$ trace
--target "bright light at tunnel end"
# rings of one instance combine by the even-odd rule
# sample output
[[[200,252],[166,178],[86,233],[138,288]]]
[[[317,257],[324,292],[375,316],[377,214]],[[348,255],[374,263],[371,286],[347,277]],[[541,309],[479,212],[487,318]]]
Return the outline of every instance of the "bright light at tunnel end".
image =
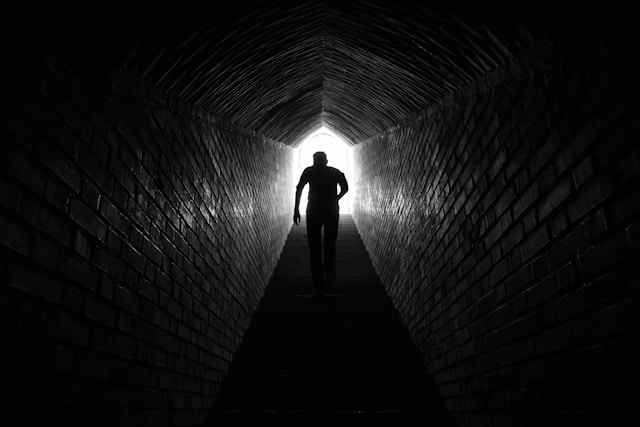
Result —
[[[307,167],[313,165],[313,153],[320,151],[324,151],[327,155],[328,165],[338,169],[345,174],[349,187],[349,191],[339,202],[341,213],[351,213],[352,207],[352,198],[355,189],[354,180],[354,176],[351,146],[346,141],[329,129],[323,126],[305,138],[298,146],[298,153],[295,157],[294,166],[294,188],[297,184],[303,170]],[[308,184],[302,194],[300,204],[300,212],[304,215],[306,209],[308,189]]]

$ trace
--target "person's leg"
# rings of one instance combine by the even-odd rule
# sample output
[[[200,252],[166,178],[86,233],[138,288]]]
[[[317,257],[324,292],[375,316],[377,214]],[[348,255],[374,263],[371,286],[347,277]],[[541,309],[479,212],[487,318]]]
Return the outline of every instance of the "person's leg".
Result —
[[[307,212],[306,216],[308,241],[309,247],[311,271],[315,286],[317,290],[323,290],[324,286],[324,273],[322,259],[322,244],[321,240],[322,222],[322,218],[312,213],[311,214]]]
[[[326,216],[324,223],[324,260],[327,285],[331,286],[335,284],[336,278],[336,243],[339,219],[339,214],[331,214]]]

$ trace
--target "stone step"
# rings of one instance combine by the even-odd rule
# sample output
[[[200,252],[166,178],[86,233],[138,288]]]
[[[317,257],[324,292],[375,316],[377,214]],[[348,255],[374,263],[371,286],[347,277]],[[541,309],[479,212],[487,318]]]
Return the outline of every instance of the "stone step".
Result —
[[[228,378],[227,386],[234,396],[241,397],[227,402],[221,399],[227,410],[275,411],[296,409],[301,410],[346,411],[419,411],[434,414],[443,410],[443,405],[434,387],[424,387],[425,383],[434,385],[431,376],[425,373],[420,374],[352,375],[267,375],[263,374],[249,375],[233,375]]]
[[[318,345],[300,346],[249,346],[239,349],[234,358],[230,373],[236,374],[339,374],[357,375],[364,374],[374,374],[419,373],[424,369],[422,360],[414,353],[388,345],[354,346],[339,346],[344,340],[332,335],[324,337],[320,335],[315,338]]]
[[[255,413],[288,414],[395,414],[420,414],[422,423],[441,426],[453,425],[444,410],[432,377],[427,373],[422,359],[399,315],[380,282],[352,218],[342,214],[340,221],[336,263],[338,276],[336,285],[321,297],[313,296],[314,288],[310,273],[306,229],[303,225],[292,227],[275,270],[221,387],[207,425],[214,425],[216,418],[223,414],[240,417]]]

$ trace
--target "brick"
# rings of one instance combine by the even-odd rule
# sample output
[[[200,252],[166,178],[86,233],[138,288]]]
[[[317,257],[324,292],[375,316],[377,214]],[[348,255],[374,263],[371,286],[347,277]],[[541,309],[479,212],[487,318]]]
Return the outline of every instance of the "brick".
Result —
[[[552,240],[556,239],[559,235],[563,234],[568,227],[569,223],[568,221],[568,217],[565,210],[557,210],[548,220],[548,225],[550,236]]]
[[[115,278],[109,274],[105,273],[101,273],[100,275],[99,290],[100,294],[104,297],[109,300],[113,300],[115,297],[115,290],[119,283],[119,281]]]
[[[612,189],[610,179],[605,176],[595,181],[593,181],[587,186],[577,191],[567,207],[570,221],[573,223],[579,220],[591,210],[597,206],[609,197]]]
[[[143,247],[143,251],[146,256],[157,265],[161,265],[163,257],[162,251],[153,243],[148,239],[144,239],[142,247]]]
[[[28,256],[30,252],[31,242],[32,238],[29,232],[19,225],[15,221],[5,217],[0,217],[0,244],[16,252]]]
[[[90,210],[97,211],[101,197],[101,194],[92,182],[84,178],[82,181],[80,194],[81,198]]]
[[[515,200],[516,196],[515,188],[512,186],[508,186],[505,190],[500,198],[496,201],[495,208],[496,215],[499,216],[508,208],[511,203]]]
[[[543,248],[547,244],[549,240],[548,233],[545,227],[539,227],[538,229],[527,237],[526,237],[524,242],[520,248],[523,260],[526,260]]]
[[[90,141],[90,145],[93,152],[100,161],[105,164],[109,161],[110,147],[105,139],[98,133],[92,131]]]
[[[636,215],[640,210],[640,194],[636,191],[631,191],[624,194],[605,207],[607,221],[612,227],[619,224],[623,224]]]
[[[524,190],[519,192],[520,194],[516,196],[516,200],[513,208],[513,212],[514,218],[519,218],[535,201],[539,195],[539,188],[537,183],[534,182]]]
[[[164,329],[169,329],[171,319],[170,318],[168,313],[156,308],[157,309],[153,309],[153,316],[152,314],[153,323]]]
[[[133,314],[137,314],[139,309],[139,298],[131,291],[120,286],[117,286],[115,290],[115,303],[120,307],[125,309]]]
[[[145,269],[145,259],[143,255],[138,251],[132,247],[129,243],[123,242],[121,249],[121,255],[123,259],[127,262],[127,264],[135,268],[139,273],[144,273]]]
[[[66,155],[74,164],[77,162],[79,148],[82,143],[76,134],[66,126],[61,126],[57,126],[55,143]],[[59,124],[59,119],[56,115],[55,119],[57,125]]]
[[[86,347],[89,341],[89,328],[79,317],[70,315],[58,309],[53,309],[48,313],[47,331],[53,336],[67,342]]]
[[[129,231],[128,240],[133,247],[138,248],[142,247],[143,242],[145,238],[143,233],[139,228],[132,226]],[[174,256],[171,257],[174,258]]]
[[[493,286],[497,285],[508,273],[510,268],[508,259],[504,258],[503,260],[495,264],[490,273],[489,277],[490,281]]]
[[[89,318],[110,327],[115,327],[116,316],[117,314],[115,309],[110,304],[90,295],[86,300],[85,309],[85,315]]]
[[[82,146],[78,153],[78,164],[84,173],[93,181],[100,192],[104,195],[110,195],[113,187],[113,178],[108,173],[105,166],[93,152],[91,152],[89,148]]]
[[[63,300],[63,304],[65,308],[72,312],[77,313],[82,313],[85,303],[86,296],[86,292],[84,289],[80,289],[74,286],[66,286],[64,289]]]
[[[552,298],[558,289],[558,285],[555,277],[549,277],[527,289],[526,296],[528,304],[532,307]]]
[[[597,133],[595,126],[592,122],[587,122],[578,132],[575,137],[571,140],[569,144],[557,157],[555,162],[559,174],[561,174],[572,166],[596,139]]]
[[[538,216],[539,220],[543,220],[551,212],[567,199],[571,192],[571,183],[567,178],[551,189],[551,190],[542,200],[538,206]]]
[[[579,259],[580,270],[584,277],[590,277],[595,274],[606,270],[615,264],[629,257],[632,252],[629,244],[625,237],[625,233],[619,232],[606,240],[593,247],[582,255]]]
[[[567,332],[565,327],[560,327],[553,329],[536,336],[535,341],[536,350],[538,355],[543,355],[560,350],[568,346],[568,339]]]
[[[111,225],[123,235],[128,235],[129,229],[129,223],[126,217],[120,213],[118,209],[109,201],[105,198],[102,198],[100,202],[100,213],[103,218]]]
[[[65,188],[63,184],[58,184],[54,181],[50,180],[52,181],[48,181],[45,187],[44,200],[50,204],[54,209],[61,213],[66,213],[71,199],[71,192]]]
[[[38,139],[34,145],[34,152],[38,160],[59,179],[72,189],[76,193],[80,192],[81,179],[79,174],[75,167],[56,149],[52,141],[43,139]]]
[[[595,279],[591,285],[593,286],[598,297],[600,303],[604,303],[608,304],[625,299],[625,295],[629,290],[629,286],[625,281],[624,274],[620,271],[614,271],[610,273]]]
[[[158,288],[151,283],[145,279],[141,279],[139,283],[138,290],[140,295],[144,297],[150,301],[156,303],[159,297],[159,293]]]
[[[13,185],[8,182],[7,177],[0,175],[0,206],[1,206],[7,209],[7,211],[15,211],[18,201],[20,194],[20,189]]]
[[[51,269],[56,269],[58,265],[59,248],[48,239],[42,236],[36,236],[33,241],[33,245],[31,249],[31,259],[42,266]]]
[[[592,161],[588,156],[582,160],[573,168],[572,173],[573,182],[575,188],[579,188],[590,178],[594,175],[594,167]]]
[[[94,379],[108,380],[109,376],[111,365],[110,359],[106,356],[90,350],[83,349],[78,352],[77,364],[75,371],[79,374]]]
[[[557,278],[560,289],[568,288],[573,286],[576,284],[578,275],[577,266],[577,262],[570,262],[557,270]]]
[[[76,355],[75,349],[65,343],[64,345],[56,345],[55,352],[52,364],[55,370],[61,372],[72,372],[74,368]]]
[[[606,219],[605,214],[603,210],[599,210],[590,217],[585,220],[583,228],[586,241],[588,242],[592,242],[600,238],[603,234],[607,232],[608,228]]]
[[[91,256],[92,244],[91,240],[86,233],[78,229],[76,231],[73,246],[74,249],[79,255],[88,260]]]
[[[99,276],[97,270],[86,260],[80,257],[63,254],[61,254],[58,259],[58,272],[74,282],[90,290],[96,290]]]
[[[117,359],[112,362],[109,379],[114,383],[118,383],[123,384],[126,380],[126,364]]]
[[[166,362],[167,358],[165,353],[158,350],[154,348],[150,348],[148,354],[148,362],[152,365],[161,368],[166,368]]]
[[[484,240],[487,246],[488,247],[492,247],[495,242],[499,239],[503,232],[502,225],[501,221],[493,224],[493,226],[489,229],[488,233],[484,236]]]
[[[107,228],[103,221],[100,219],[95,211],[91,211],[86,205],[78,201],[73,201],[70,206],[69,213],[71,218],[99,241],[104,242]]]
[[[589,315],[589,328],[593,338],[598,337],[607,336],[615,334],[619,334],[625,330],[638,328],[637,314],[639,307],[638,299],[625,301]]]
[[[552,268],[565,264],[566,261],[570,259],[577,259],[580,249],[584,248],[586,243],[581,228],[575,229],[549,249],[549,260]]]
[[[111,252],[101,248],[96,248],[93,252],[93,259],[92,257],[93,264],[99,268],[103,271],[111,275],[116,279],[123,280],[125,271],[125,265]]]
[[[135,359],[136,346],[134,341],[129,337],[117,334],[113,334],[110,338],[109,351],[112,354],[123,358],[132,360]]]
[[[557,134],[552,134],[545,142],[533,147],[532,157],[528,160],[527,166],[532,177],[538,175],[540,171],[546,168],[552,170],[549,166],[549,162],[552,158],[559,144],[559,138]]]
[[[63,246],[69,246],[72,238],[72,226],[67,220],[55,211],[34,198],[25,196],[21,198],[18,209],[18,213],[27,221],[46,234],[59,242]]]
[[[125,177],[127,178],[119,177],[118,176],[119,180],[114,185],[112,193],[112,200],[115,205],[122,207],[123,212],[125,208],[135,196],[135,185],[130,177]]]
[[[90,348],[97,351],[101,353],[106,353],[108,348],[109,338],[113,331],[111,328],[104,328],[100,325],[94,322],[89,322],[91,325]]]
[[[122,312],[121,311],[118,315],[117,324],[117,328],[122,332],[127,333],[131,333],[131,330],[132,316]]]
[[[141,274],[135,269],[130,266],[127,266],[125,272],[125,276],[123,282],[124,285],[129,288],[133,289],[137,286],[136,285],[140,280]]]
[[[52,302],[60,302],[62,297],[62,284],[53,278],[49,277],[42,272],[37,271],[27,266],[18,264],[9,267],[7,281],[8,285],[21,290],[30,294],[38,296]]]
[[[640,155],[637,149],[635,149],[623,154],[620,158],[616,160],[612,168],[612,175],[617,187],[625,188],[625,187],[634,185],[633,180],[638,178],[640,175]]]

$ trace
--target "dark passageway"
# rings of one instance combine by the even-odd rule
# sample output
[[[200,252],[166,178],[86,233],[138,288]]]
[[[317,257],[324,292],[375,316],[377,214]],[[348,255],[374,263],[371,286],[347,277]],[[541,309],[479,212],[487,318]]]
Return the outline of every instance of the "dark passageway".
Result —
[[[308,266],[309,254],[304,222],[291,230],[273,275],[232,364],[229,375],[224,381],[206,425],[247,415],[267,414],[303,417],[310,414],[337,416],[373,416],[409,420],[419,417],[430,426],[454,426],[451,415],[447,414],[434,382],[379,280],[350,215],[341,215],[337,248],[337,263],[338,279],[334,288],[321,298],[314,295],[312,278]]]
[[[438,415],[458,426],[638,426],[639,321],[640,173],[640,15],[632,3],[563,8],[556,3],[468,4],[373,0],[317,0],[287,1],[240,0],[185,6],[79,5],[6,8],[1,26],[3,63],[0,160],[0,311],[3,346],[1,424],[33,426],[199,426],[217,409],[332,411],[410,410],[424,424]],[[343,284],[321,301],[305,294],[311,287],[286,275],[308,274],[305,257],[289,258],[302,229],[292,228],[298,153],[304,139],[324,128],[349,144],[349,216],[344,216]],[[340,355],[302,373],[307,356]],[[413,357],[409,376],[398,372],[401,357]],[[250,383],[238,397],[239,378],[266,380]],[[303,352],[297,361],[277,352]],[[263,363],[263,373],[248,372]]]

